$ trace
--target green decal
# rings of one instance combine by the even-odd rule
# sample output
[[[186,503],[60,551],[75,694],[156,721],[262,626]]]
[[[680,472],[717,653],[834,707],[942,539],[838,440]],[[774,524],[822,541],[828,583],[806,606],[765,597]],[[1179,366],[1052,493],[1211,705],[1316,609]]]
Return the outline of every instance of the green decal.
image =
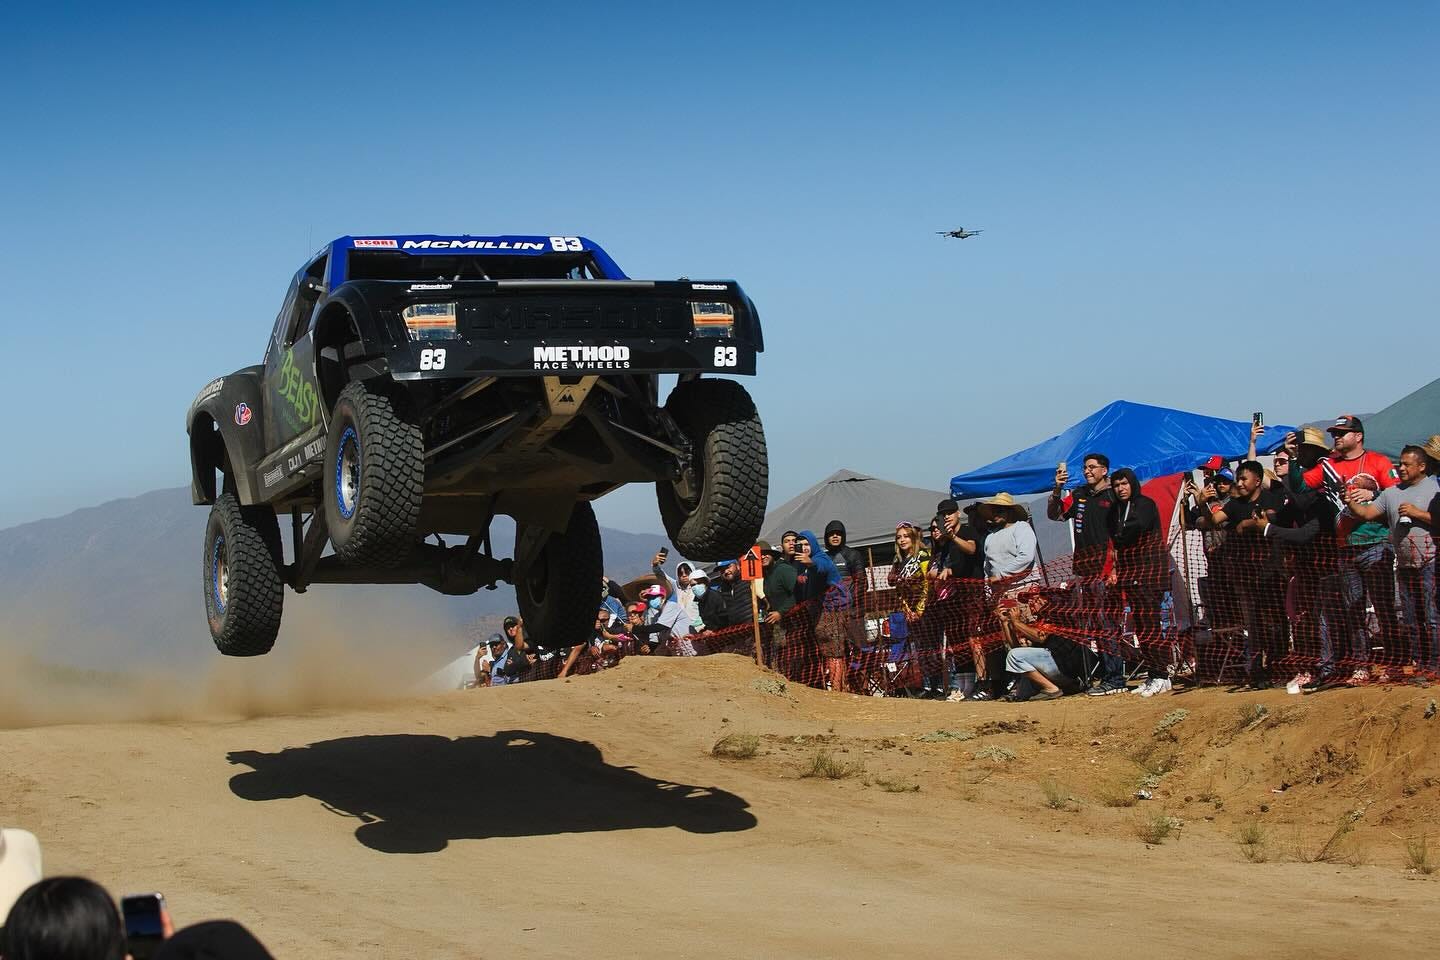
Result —
[[[294,363],[293,349],[286,351],[280,373],[279,395],[289,403],[291,409],[303,425],[309,426],[314,424],[318,408],[318,394],[313,384],[303,377],[301,369]]]

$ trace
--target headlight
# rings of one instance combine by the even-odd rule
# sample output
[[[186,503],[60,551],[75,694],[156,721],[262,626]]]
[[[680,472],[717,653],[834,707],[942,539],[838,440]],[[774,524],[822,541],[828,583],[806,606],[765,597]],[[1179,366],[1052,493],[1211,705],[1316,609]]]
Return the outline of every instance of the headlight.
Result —
[[[456,337],[456,303],[428,303],[414,304],[405,308],[401,313],[411,341],[450,339]]]
[[[708,303],[692,302],[692,317],[694,333],[698,337],[732,337],[734,330],[734,308],[728,303]]]

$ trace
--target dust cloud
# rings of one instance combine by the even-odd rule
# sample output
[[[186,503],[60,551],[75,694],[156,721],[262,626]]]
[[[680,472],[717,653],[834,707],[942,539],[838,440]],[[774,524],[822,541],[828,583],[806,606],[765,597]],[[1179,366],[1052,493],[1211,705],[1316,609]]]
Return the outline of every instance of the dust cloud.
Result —
[[[76,649],[78,634],[63,629],[57,622],[7,627],[0,636],[0,729],[83,723],[148,722],[207,719],[230,720],[370,706],[416,694],[416,684],[465,649],[462,631],[436,617],[434,623],[416,623],[413,608],[391,617],[367,609],[363,622],[348,622],[327,605],[296,605],[287,610],[280,637],[272,653],[258,658],[227,658],[213,652],[206,657],[166,658],[113,670],[72,665],[86,662],[85,650]],[[86,634],[83,642],[93,649],[108,643],[135,643],[134,638],[109,638]],[[202,622],[199,626],[202,642],[209,643]]]

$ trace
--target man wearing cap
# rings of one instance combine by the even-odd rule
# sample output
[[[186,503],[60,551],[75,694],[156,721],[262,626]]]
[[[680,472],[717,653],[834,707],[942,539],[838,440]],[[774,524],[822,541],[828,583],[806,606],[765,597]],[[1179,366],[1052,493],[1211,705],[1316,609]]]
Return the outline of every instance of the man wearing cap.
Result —
[[[1423,668],[1432,669],[1436,666],[1436,636],[1435,549],[1431,529],[1430,504],[1440,493],[1435,480],[1427,475],[1429,463],[1424,447],[1408,444],[1402,451],[1398,468],[1400,484],[1385,489],[1372,502],[1365,502],[1359,490],[1352,490],[1348,508],[1361,520],[1381,520],[1389,527],[1396,564],[1396,577],[1409,645],[1408,658]]]
[[[1127,687],[1124,661],[1115,651],[1119,649],[1114,639],[1122,611],[1116,607],[1117,595],[1106,590],[1106,575],[1109,558],[1109,536],[1105,516],[1115,502],[1109,479],[1110,458],[1101,452],[1090,452],[1082,458],[1083,483],[1066,494],[1063,489],[1069,475],[1064,463],[1057,467],[1054,486],[1047,503],[1047,516],[1053,521],[1071,523],[1073,539],[1072,569],[1078,581],[1072,587],[1082,607],[1085,625],[1091,630],[1091,641],[1100,658],[1100,683],[1088,692],[1095,697],[1124,692]]]
[[[506,641],[501,633],[493,633],[477,650],[474,666],[475,679],[478,686],[490,686],[492,666],[496,657],[503,649]]]
[[[676,639],[675,652],[683,656],[692,656],[696,654],[688,638],[691,632],[689,619],[680,605],[666,598],[666,588],[657,584],[645,588],[641,593],[644,609],[641,626],[635,634],[642,654],[658,653],[666,649],[671,638]]]
[[[1191,526],[1201,531],[1207,572],[1198,585],[1210,625],[1214,629],[1242,626],[1232,568],[1228,562],[1232,550],[1227,546],[1228,530],[1211,519],[1215,513],[1221,511],[1230,498],[1235,477],[1221,457],[1215,456],[1199,465],[1205,482],[1197,489],[1192,479],[1186,478],[1182,492],[1193,499],[1193,505],[1187,508],[1187,518]]]
[[[1370,680],[1368,665],[1372,658],[1366,620],[1366,595],[1380,624],[1380,640],[1386,661],[1399,664],[1400,632],[1395,609],[1393,559],[1388,530],[1382,522],[1359,518],[1351,507],[1354,502],[1368,503],[1382,491],[1398,484],[1398,474],[1388,457],[1364,449],[1364,424],[1354,414],[1341,414],[1328,430],[1334,441],[1333,453],[1303,472],[1291,469],[1286,481],[1291,491],[1321,490],[1344,504],[1336,522],[1336,537],[1340,553],[1338,568],[1344,612],[1344,627],[1349,639],[1349,654],[1355,665],[1349,683],[1356,684]]]

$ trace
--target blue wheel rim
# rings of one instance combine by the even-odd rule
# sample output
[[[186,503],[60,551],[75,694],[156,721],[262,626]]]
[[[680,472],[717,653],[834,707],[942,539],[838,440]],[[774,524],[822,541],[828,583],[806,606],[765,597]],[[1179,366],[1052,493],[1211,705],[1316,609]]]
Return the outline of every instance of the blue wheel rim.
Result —
[[[357,432],[353,426],[347,426],[341,436],[337,450],[335,474],[335,490],[337,507],[342,518],[348,520],[353,517],[358,507],[361,459],[361,450]]]

